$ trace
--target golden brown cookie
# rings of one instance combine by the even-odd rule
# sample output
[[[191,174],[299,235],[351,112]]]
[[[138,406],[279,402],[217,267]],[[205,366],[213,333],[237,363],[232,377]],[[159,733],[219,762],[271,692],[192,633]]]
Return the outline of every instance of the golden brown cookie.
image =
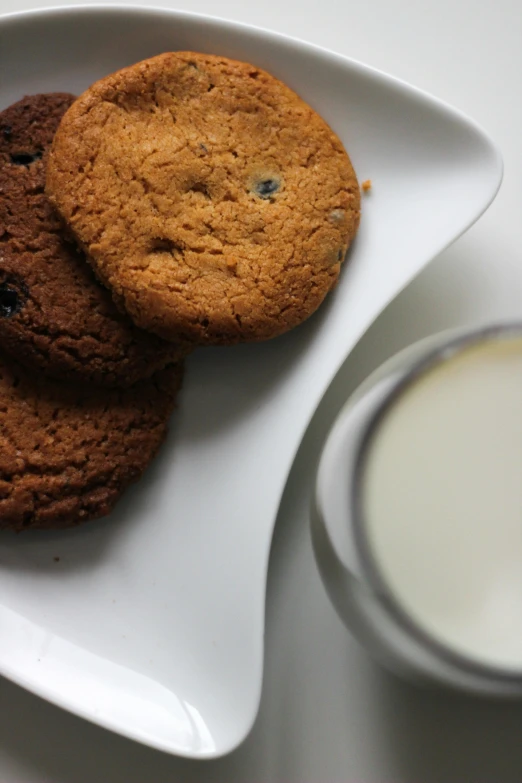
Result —
[[[118,310],[110,294],[95,278],[91,269],[72,241],[65,238],[60,220],[44,193],[47,154],[55,132],[63,115],[74,100],[74,96],[60,93],[27,96],[0,113],[0,338],[3,347],[27,365],[39,367],[48,375],[114,386],[130,385],[177,359],[186,351],[136,327],[129,318]]]
[[[199,343],[231,343],[271,338],[299,324],[318,307],[339,276],[340,266],[359,223],[360,194],[355,174],[341,142],[325,122],[287,86],[257,67],[217,56],[180,52],[164,54],[109,75],[89,88],[65,114],[54,141],[48,167],[47,193],[87,253],[97,274],[137,324],[170,340],[182,336]]]
[[[0,355],[0,528],[13,530],[62,528],[72,526],[109,513],[127,486],[139,478],[155,454],[163,439],[181,380],[181,364],[161,371],[151,379],[139,382],[129,389],[118,390],[56,382],[28,370],[13,359]]]

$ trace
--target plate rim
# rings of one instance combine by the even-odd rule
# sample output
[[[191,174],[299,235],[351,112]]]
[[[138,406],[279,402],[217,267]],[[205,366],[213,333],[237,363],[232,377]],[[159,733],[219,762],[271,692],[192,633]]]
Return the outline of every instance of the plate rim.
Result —
[[[466,113],[451,104],[421,88],[417,87],[409,82],[361,61],[309,41],[268,28],[215,15],[172,8],[166,6],[118,3],[95,3],[91,4],[82,2],[78,4],[51,5],[33,9],[27,9],[0,14],[0,27],[7,23],[22,21],[26,18],[64,16],[78,14],[123,12],[137,15],[167,15],[175,17],[204,21],[225,26],[231,26],[252,34],[275,38],[285,44],[312,49],[315,53],[347,63],[361,72],[382,78],[403,91],[414,94],[421,99],[450,113],[472,127],[482,138],[496,158],[499,169],[499,179],[497,189],[484,210],[491,204],[501,186],[504,167],[503,160],[500,150],[483,127]]]

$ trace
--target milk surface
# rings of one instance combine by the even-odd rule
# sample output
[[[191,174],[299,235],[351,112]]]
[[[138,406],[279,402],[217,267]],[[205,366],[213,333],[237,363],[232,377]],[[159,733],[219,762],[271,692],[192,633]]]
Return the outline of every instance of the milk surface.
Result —
[[[470,347],[424,374],[392,405],[370,441],[362,479],[362,503],[365,534],[373,558],[392,597],[418,627],[451,650],[480,663],[522,673],[522,339],[514,337]]]

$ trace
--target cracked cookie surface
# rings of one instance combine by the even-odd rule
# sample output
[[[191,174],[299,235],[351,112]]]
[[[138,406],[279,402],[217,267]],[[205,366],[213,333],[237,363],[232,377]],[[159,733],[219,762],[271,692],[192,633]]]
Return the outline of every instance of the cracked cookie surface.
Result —
[[[26,97],[0,113],[0,337],[3,347],[29,366],[36,366],[52,377],[82,380],[113,386],[126,386],[148,376],[186,352],[136,327],[130,319],[119,311],[110,294],[96,279],[90,267],[72,241],[66,239],[61,221],[44,194],[47,156],[53,137],[63,115],[75,99],[69,94],[53,93]]]
[[[47,193],[89,257],[95,271],[136,323],[172,341],[180,336],[196,343],[221,344],[268,339],[289,330],[313,313],[337,280],[344,256],[359,224],[360,196],[356,175],[341,142],[322,118],[285,85],[258,67],[216,56],[179,52],[167,53],[122,70],[95,83],[68,110],[55,137],[48,165]]]
[[[127,389],[112,389],[53,381],[24,367],[11,357],[0,355],[0,529],[20,530],[69,527],[109,513],[127,486],[139,478],[157,451],[165,435],[181,379],[181,363],[160,371],[152,378],[142,381]]]

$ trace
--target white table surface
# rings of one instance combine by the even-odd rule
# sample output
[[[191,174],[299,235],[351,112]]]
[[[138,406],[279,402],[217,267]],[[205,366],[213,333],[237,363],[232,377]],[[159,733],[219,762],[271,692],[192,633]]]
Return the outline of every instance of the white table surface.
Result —
[[[317,575],[310,544],[307,509],[311,479],[320,443],[346,394],[386,357],[417,338],[449,326],[522,315],[522,3],[518,0],[220,0],[180,0],[176,7],[252,23],[312,41],[394,74],[461,108],[484,126],[501,148],[505,163],[505,181],[495,202],[478,224],[441,256],[395,300],[364,337],[339,374],[313,422],[297,457],[282,504],[272,551],[267,610],[266,665],[263,697],[259,717],[249,738],[234,754],[215,762],[193,762],[173,758],[145,748],[89,724],[0,679],[0,783],[171,783],[195,781],[258,783],[520,783],[522,779],[522,704],[490,703],[412,688],[379,671],[363,654],[342,627],[329,604]],[[51,4],[40,0],[0,0],[0,13]]]

